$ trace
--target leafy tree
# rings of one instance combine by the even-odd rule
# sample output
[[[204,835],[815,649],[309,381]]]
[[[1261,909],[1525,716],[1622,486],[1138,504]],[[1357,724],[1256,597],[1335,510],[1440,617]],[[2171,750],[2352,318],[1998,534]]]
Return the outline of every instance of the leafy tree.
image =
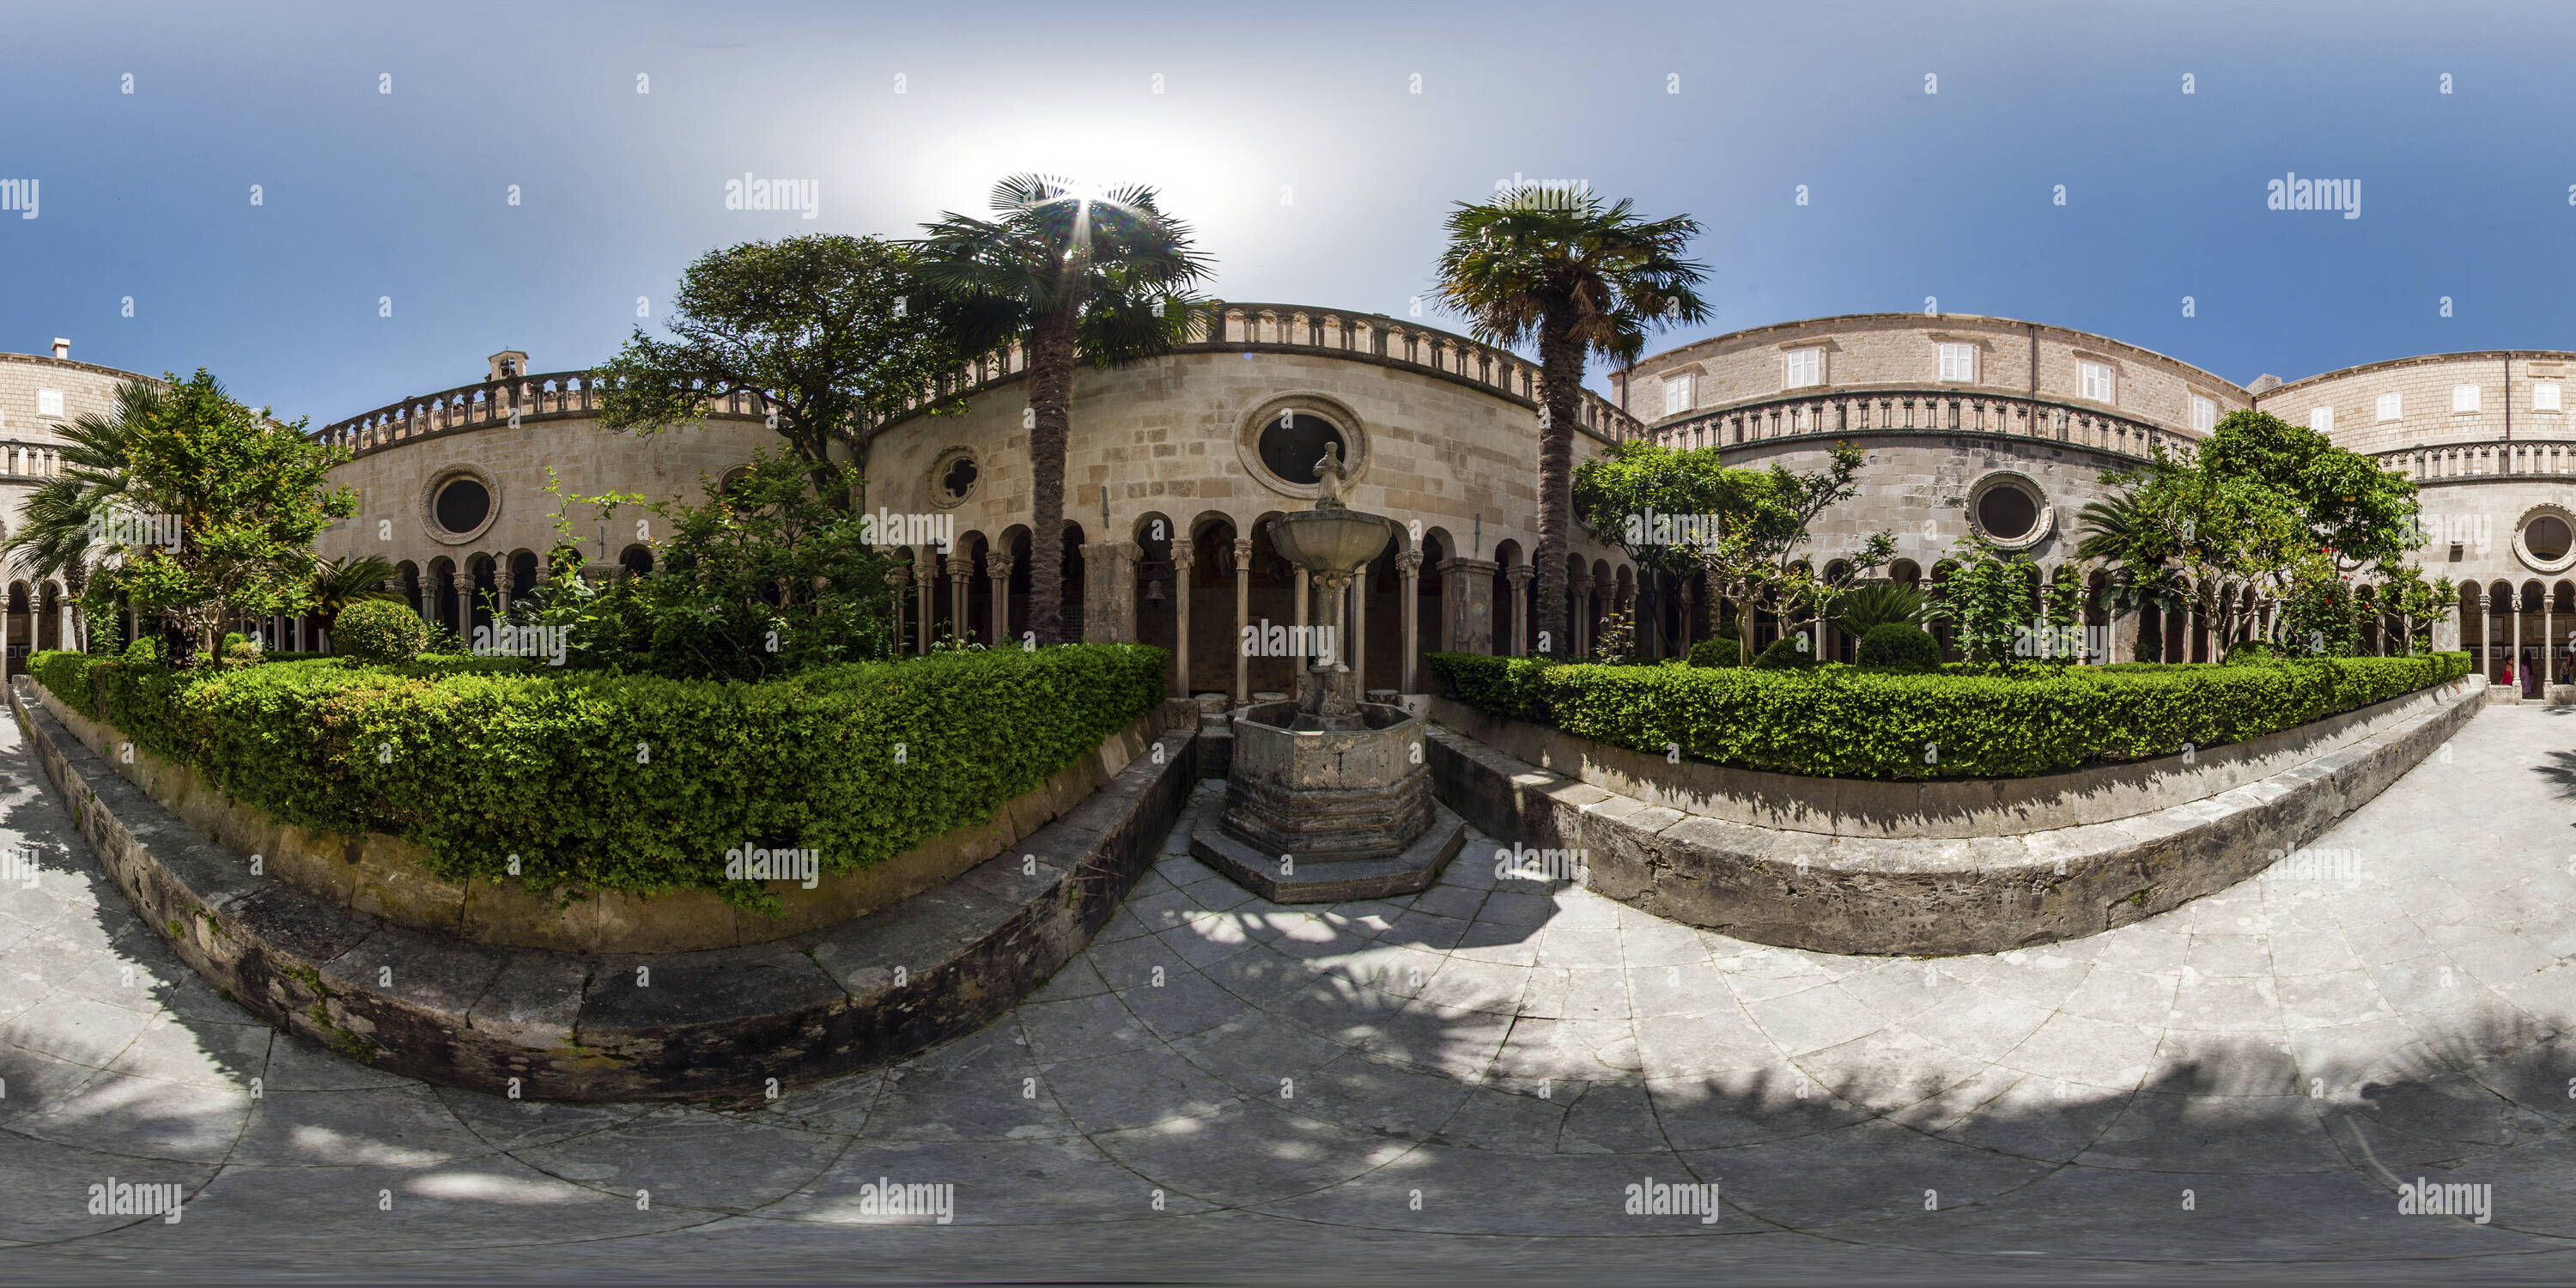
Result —
[[[379,600],[400,600],[404,597],[383,584],[397,576],[397,571],[387,560],[373,555],[314,561],[306,596],[309,614],[319,618],[326,636],[336,630],[340,615],[356,603]]]
[[[2414,482],[2383,468],[2371,457],[2334,445],[2325,435],[2259,411],[2237,411],[2221,419],[2196,452],[2197,471],[2213,479],[2234,480],[2264,488],[2285,499],[2312,543],[2330,557],[2337,573],[2391,566],[2423,541],[2417,532],[2420,507]],[[2277,566],[2258,569],[2277,578],[2296,562],[2286,557]]]
[[[156,382],[136,380],[119,384],[111,413],[84,412],[59,430],[61,471],[35,487],[22,507],[19,530],[0,548],[14,566],[36,578],[59,577],[67,590],[73,616],[73,637],[86,650],[91,572],[121,556],[102,541],[107,518],[126,502],[130,478],[128,471],[133,439],[162,413],[164,392]]]
[[[1706,321],[1709,309],[1693,289],[1705,278],[1705,267],[1680,256],[1700,225],[1689,217],[1641,220],[1626,198],[1605,207],[1596,194],[1525,184],[1482,203],[1459,203],[1447,221],[1448,244],[1438,262],[1436,294],[1448,309],[1469,319],[1471,332],[1481,342],[1510,347],[1535,340],[1541,372],[1537,515],[1535,626],[1551,642],[1565,636],[1566,546],[1572,443],[1587,356],[1634,359],[1650,324]]]
[[[2456,586],[2447,576],[2427,583],[2420,568],[2404,563],[2386,572],[2379,588],[2379,610],[2402,618],[2400,652],[2430,651],[2432,630],[2458,603]]]
[[[1733,516],[1725,513],[1708,543],[1695,548],[1712,589],[1747,603],[1761,596],[1779,604],[1785,622],[1831,614],[1838,600],[1853,589],[1854,581],[1892,560],[1895,548],[1893,535],[1883,531],[1866,538],[1860,549],[1845,558],[1845,573],[1833,581],[1820,576],[1798,551],[1810,540],[1811,525],[1823,512],[1855,495],[1864,454],[1846,441],[1833,446],[1825,468],[1796,474],[1775,462],[1744,495],[1745,504]],[[1750,649],[1749,623],[1738,621],[1740,648]]]
[[[1033,497],[1028,626],[1042,646],[1061,642],[1062,572],[1066,459],[1074,371],[1081,362],[1108,369],[1171,352],[1188,338],[1195,286],[1210,269],[1186,224],[1160,212],[1156,190],[1138,185],[1094,194],[1056,177],[1022,173],[1002,180],[991,193],[992,220],[945,212],[912,246],[921,257],[920,280],[939,296],[939,329],[957,351],[987,353],[1018,340],[1027,356],[1027,416]]]
[[[285,426],[231,398],[202,367],[186,382],[170,376],[156,412],[134,429],[128,445],[127,500],[156,526],[157,542],[123,543],[116,583],[139,610],[160,614],[171,629],[169,658],[187,666],[196,652],[213,653],[224,625],[232,616],[298,613],[306,606],[312,541],[331,522],[355,512],[355,492],[328,484],[327,471],[348,456],[345,450],[306,439],[301,420]]]
[[[653,572],[600,585],[582,581],[573,548],[569,506],[590,503],[606,518],[642,499],[629,495],[563,498],[557,486],[559,545],[546,583],[514,606],[510,626],[562,628],[566,655],[585,667],[628,673],[757,681],[826,663],[892,655],[894,639],[887,574],[898,560],[874,544],[872,523],[827,501],[856,482],[855,468],[836,464],[818,489],[810,466],[792,456],[763,452],[730,488],[709,482],[703,504],[663,502],[646,505],[670,535],[656,545]]]
[[[618,354],[597,373],[608,384],[601,419],[606,426],[646,432],[699,422],[712,399],[748,393],[817,481],[833,476],[834,447],[862,463],[876,426],[927,401],[935,415],[963,409],[961,403],[933,398],[941,378],[954,374],[964,361],[916,311],[916,255],[907,246],[863,237],[816,235],[737,245],[705,254],[685,270],[668,326],[674,340],[657,339],[638,327]],[[835,494],[828,503],[847,508],[851,498]]]
[[[1981,533],[1972,529],[1953,545],[1959,556],[1942,581],[1940,598],[1925,612],[1928,619],[1950,624],[1957,647],[1971,661],[1993,664],[2007,662],[2015,656],[2016,644],[2026,638],[2033,612],[2029,570],[2033,565],[2025,554],[2006,555]]]

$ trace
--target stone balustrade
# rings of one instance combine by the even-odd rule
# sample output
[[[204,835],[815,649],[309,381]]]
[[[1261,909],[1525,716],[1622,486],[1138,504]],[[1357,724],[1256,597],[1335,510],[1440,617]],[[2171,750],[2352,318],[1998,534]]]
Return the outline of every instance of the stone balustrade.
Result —
[[[2194,438],[2141,421],[2039,399],[1942,389],[1876,389],[1800,392],[1719,408],[1650,431],[1655,442],[1669,447],[1733,447],[1768,441],[1806,437],[1829,439],[1871,433],[1981,433],[2058,442],[2144,461],[2159,446],[2172,455],[2190,451]]]
[[[2373,454],[2382,467],[2420,483],[2440,483],[2445,481],[2509,475],[2576,475],[2576,440],[2506,440],[2498,439],[2422,446]]]

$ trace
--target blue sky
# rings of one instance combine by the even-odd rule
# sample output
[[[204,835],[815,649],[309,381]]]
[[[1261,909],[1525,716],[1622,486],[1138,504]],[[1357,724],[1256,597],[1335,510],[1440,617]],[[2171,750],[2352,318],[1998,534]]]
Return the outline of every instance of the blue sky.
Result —
[[[1357,5],[539,4],[0,4],[0,178],[40,180],[39,218],[0,212],[0,351],[36,352],[65,335],[78,358],[146,372],[210,366],[244,398],[320,423],[482,377],[484,354],[524,348],[543,372],[605,359],[693,257],[720,244],[820,231],[908,235],[943,208],[978,211],[994,178],[1023,168],[1158,185],[1218,261],[1216,294],[1399,313],[1425,288],[1446,207],[1511,177],[1583,179],[1654,214],[1695,214],[1717,320],[1655,344],[1804,316],[1923,307],[2033,319],[2108,334],[2250,382],[2430,351],[2572,347],[2567,263],[2576,232],[2575,91],[2558,55],[2576,36],[2576,6],[2139,4]],[[2361,181],[2362,217],[2265,210],[2264,182],[2287,173]],[[819,217],[723,209],[723,180],[745,174],[819,181]]]

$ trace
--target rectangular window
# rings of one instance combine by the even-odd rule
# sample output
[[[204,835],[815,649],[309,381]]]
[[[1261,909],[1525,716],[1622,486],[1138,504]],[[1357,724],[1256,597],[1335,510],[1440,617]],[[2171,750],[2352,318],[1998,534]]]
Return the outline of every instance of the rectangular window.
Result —
[[[2400,393],[2388,393],[2377,396],[2376,419],[2383,422],[2399,420],[2402,416],[2402,399]]]
[[[40,389],[37,393],[37,414],[48,416],[63,416],[63,396],[61,391],[52,389]]]
[[[1968,344],[1943,343],[1939,347],[1939,380],[1972,382],[1976,379],[1975,366],[1975,347]]]
[[[2533,409],[2537,411],[2550,411],[2554,412],[2562,410],[2560,386],[2557,382],[2540,382],[2533,385]]]
[[[2452,408],[2454,412],[2476,412],[2480,410],[2479,386],[2473,384],[2453,385],[2452,394]]]
[[[2107,403],[2114,402],[2115,387],[2112,369],[2106,364],[2087,362],[2082,364],[2082,396],[2091,400]]]
[[[2190,427],[2196,432],[2204,434],[2212,432],[2217,418],[2217,408],[2214,400],[2193,394],[2190,398]]]
[[[2333,426],[2333,409],[2329,407],[2317,407],[2310,410],[2308,418],[2308,425],[2311,430],[2321,433],[2331,433]]]
[[[1694,405],[1694,378],[1688,374],[1669,378],[1663,382],[1664,398],[1664,414],[1668,416],[1680,414],[1691,410]]]
[[[1822,350],[1818,348],[1807,348],[1788,351],[1785,356],[1787,368],[1783,387],[1796,388],[1822,384]]]

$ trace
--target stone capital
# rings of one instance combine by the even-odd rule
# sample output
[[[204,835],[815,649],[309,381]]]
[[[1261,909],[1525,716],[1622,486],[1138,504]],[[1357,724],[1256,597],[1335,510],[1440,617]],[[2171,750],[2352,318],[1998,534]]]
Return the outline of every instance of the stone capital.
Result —
[[[1505,570],[1506,577],[1516,590],[1526,587],[1534,577],[1535,569],[1528,564],[1512,565]]]
[[[1015,559],[1009,554],[988,555],[986,563],[989,576],[999,580],[1007,580],[1012,574],[1015,568]]]
[[[885,575],[885,581],[891,586],[901,587],[910,583],[913,575],[911,568],[899,565],[887,571]]]
[[[1184,574],[1193,567],[1195,558],[1194,544],[1186,539],[1173,542],[1170,548],[1170,558],[1175,569]]]
[[[1233,561],[1231,570],[1240,573],[1249,571],[1254,542],[1249,538],[1238,537],[1232,544]]]
[[[454,589],[461,591],[469,591],[475,588],[475,578],[469,574],[452,574],[450,579]]]
[[[1408,549],[1397,553],[1395,557],[1396,566],[1403,575],[1410,577],[1418,576],[1423,562],[1423,554],[1417,549]]]

